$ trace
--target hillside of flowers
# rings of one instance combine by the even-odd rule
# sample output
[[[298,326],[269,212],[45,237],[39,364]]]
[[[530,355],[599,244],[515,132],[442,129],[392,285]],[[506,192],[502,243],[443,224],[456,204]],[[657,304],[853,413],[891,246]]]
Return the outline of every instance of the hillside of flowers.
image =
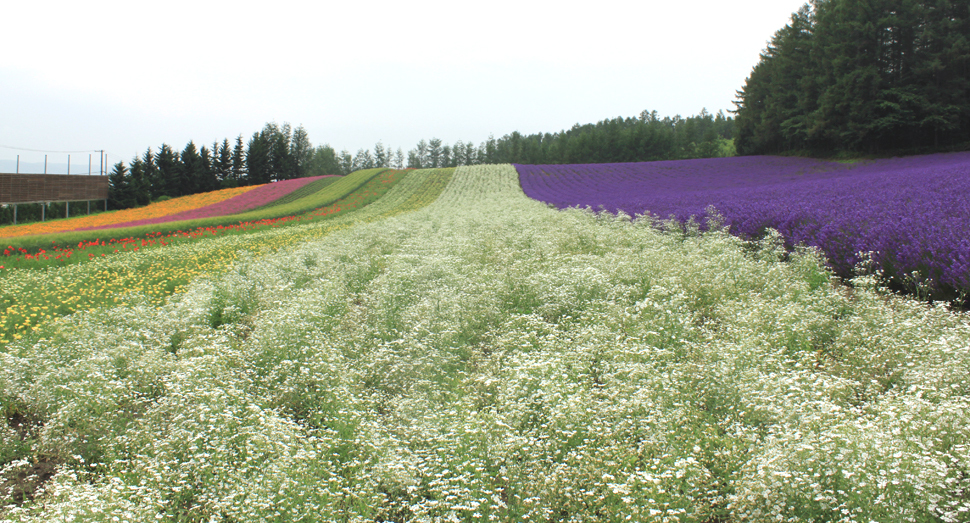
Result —
[[[245,193],[213,204],[174,214],[163,214],[154,218],[94,228],[86,227],[87,220],[64,220],[61,227],[67,231],[57,234],[35,235],[4,238],[5,247],[0,258],[0,273],[16,269],[32,269],[81,263],[91,258],[108,256],[129,250],[164,247],[229,234],[246,234],[263,229],[329,219],[365,206],[379,199],[410,172],[406,170],[368,169],[343,177],[326,176],[281,182],[260,186]],[[199,200],[197,194],[184,200]]]
[[[967,521],[970,481],[970,321],[966,315],[881,291],[874,275],[858,276],[851,288],[841,284],[816,250],[789,251],[777,234],[750,243],[720,228],[701,229],[575,209],[559,211],[524,195],[514,167],[499,165],[412,171],[376,202],[335,219],[197,242],[184,247],[125,253],[81,265],[0,275],[5,292],[90,278],[108,284],[124,266],[147,276],[163,267],[198,271],[161,299],[134,283],[70,314],[53,316],[0,349],[0,398],[8,423],[0,429],[0,477],[6,521],[73,521],[356,521],[624,521],[731,522],[754,521]]]
[[[249,187],[236,196],[201,207],[189,209],[176,213],[168,214],[130,221],[91,227],[77,227],[73,230],[85,230],[100,229],[112,227],[131,227],[143,225],[217,217],[238,214],[272,204],[312,183],[320,181],[332,182],[336,180],[337,176],[328,176],[306,177]]]
[[[0,346],[38,329],[40,324],[63,315],[105,304],[125,303],[125,294],[135,290],[157,302],[182,289],[187,282],[200,275],[220,270],[233,262],[240,251],[268,253],[302,239],[306,239],[366,218],[426,205],[441,190],[451,170],[430,170],[414,177],[410,171],[381,170],[377,174],[362,172],[367,182],[334,203],[302,214],[217,227],[203,227],[167,234],[153,233],[142,239],[126,238],[119,241],[93,240],[66,247],[18,256],[9,246],[5,252],[7,266],[0,267]],[[97,269],[85,268],[63,272],[63,278],[49,278],[45,270],[95,262]],[[127,253],[141,253],[133,259]],[[270,234],[271,230],[281,230],[279,234]],[[307,198],[312,199],[320,195],[314,193]],[[229,240],[234,236],[249,236]]]
[[[691,216],[703,224],[714,213],[736,234],[746,239],[763,237],[769,228],[780,232],[789,248],[800,245],[820,248],[835,273],[844,278],[854,277],[860,264],[881,275],[885,284],[925,297],[963,301],[970,290],[970,152],[867,161],[852,165],[801,158],[753,157],[619,164],[555,165],[517,165],[523,189],[529,196],[561,208],[577,206],[636,215],[644,214],[663,219],[673,217],[685,223]]]
[[[19,225],[11,225],[0,227],[0,237],[7,238],[31,235],[39,235],[87,229],[117,227],[127,223],[148,220],[164,221],[167,217],[219,204],[224,201],[236,198],[261,187],[257,185],[214,191],[160,201],[143,207],[102,213],[65,219],[37,222]]]

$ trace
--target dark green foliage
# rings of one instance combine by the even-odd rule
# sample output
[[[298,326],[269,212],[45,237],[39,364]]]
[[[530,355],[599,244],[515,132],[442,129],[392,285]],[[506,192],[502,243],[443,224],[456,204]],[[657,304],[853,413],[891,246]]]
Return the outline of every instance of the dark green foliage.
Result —
[[[246,161],[246,167],[248,174],[245,185],[268,183],[271,178],[271,167],[272,143],[264,131],[254,133],[247,146]]]
[[[178,181],[176,193],[169,196],[181,196],[198,193],[203,190],[203,184],[201,179],[204,175],[205,167],[201,156],[194,143],[190,141],[180,155],[181,165],[177,167]]]
[[[311,155],[306,168],[306,176],[317,176],[339,174],[345,174],[342,168],[336,152],[331,146],[325,144],[317,147],[311,151]]]
[[[720,112],[715,115],[702,110],[700,114],[686,118],[678,116],[659,119],[656,112],[643,111],[639,117],[608,119],[593,124],[575,125],[571,129],[552,134],[546,133],[523,135],[517,131],[497,139],[491,136],[476,149],[472,143],[457,142],[452,146],[442,144],[440,139],[422,140],[408,154],[407,167],[418,168],[500,163],[547,164],[582,163],[611,163],[715,157],[733,155],[732,138],[735,120]]]
[[[128,169],[123,162],[119,162],[114,165],[112,170],[109,174],[109,207],[112,209],[121,209],[133,207],[138,204],[133,192],[132,179]]]
[[[179,174],[181,170],[179,163],[179,156],[169,145],[163,144],[154,158],[155,172],[157,183],[153,184],[152,199],[153,200],[160,196],[165,196],[172,197],[179,196]]]
[[[313,154],[313,147],[309,140],[308,133],[301,125],[293,131],[290,143],[290,155],[292,158],[295,169],[293,174],[296,178],[308,176],[307,174]]]
[[[224,180],[223,185],[227,187],[234,187],[239,185],[241,180],[245,179],[248,173],[246,168],[244,148],[242,135],[238,135],[236,139],[235,145],[232,152],[231,161],[231,172],[228,180]]]
[[[738,95],[735,144],[740,154],[768,154],[799,150],[820,154],[847,152],[876,154],[901,150],[916,151],[965,147],[970,137],[970,4],[964,0],[817,0],[792,15],[791,22],[776,33]]]
[[[268,122],[260,132],[254,133],[248,144],[244,146],[242,134],[237,137],[233,147],[227,139],[214,142],[211,149],[204,146],[199,150],[191,140],[180,153],[164,143],[156,154],[149,147],[141,158],[135,157],[126,169],[113,173],[114,180],[110,181],[111,193],[109,197],[110,206],[117,209],[145,205],[162,197],[171,198],[243,185],[260,184],[310,175],[315,166],[315,152],[310,143],[306,130],[301,126],[292,131],[288,123],[281,126]],[[330,170],[331,165],[325,165],[322,174],[337,174],[340,170]]]

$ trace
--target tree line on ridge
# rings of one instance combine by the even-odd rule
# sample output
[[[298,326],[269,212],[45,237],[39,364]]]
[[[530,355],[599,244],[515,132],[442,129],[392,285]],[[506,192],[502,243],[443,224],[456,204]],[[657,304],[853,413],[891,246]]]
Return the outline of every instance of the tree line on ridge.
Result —
[[[739,155],[803,152],[812,155],[910,153],[966,148],[970,139],[970,3],[965,0],[814,0],[792,15],[791,22],[775,34],[737,96],[735,144]]]
[[[713,115],[703,109],[699,115],[683,118],[679,116],[659,118],[656,111],[644,111],[636,118],[606,119],[595,124],[577,125],[561,132],[524,135],[517,131],[499,138],[490,137],[478,145],[460,140],[450,145],[437,138],[422,139],[406,155],[401,148],[394,150],[379,141],[372,149],[360,149],[353,155],[346,149],[338,152],[328,144],[313,147],[304,128],[268,123],[245,144],[240,134],[232,145],[228,139],[199,148],[191,140],[180,152],[165,143],[155,151],[150,148],[127,164],[118,162],[109,174],[110,195],[108,205],[111,210],[145,205],[153,201],[225,188],[266,183],[308,176],[332,174],[343,175],[365,168],[428,168],[497,163],[598,163],[682,159],[733,155],[733,119],[722,112]]]

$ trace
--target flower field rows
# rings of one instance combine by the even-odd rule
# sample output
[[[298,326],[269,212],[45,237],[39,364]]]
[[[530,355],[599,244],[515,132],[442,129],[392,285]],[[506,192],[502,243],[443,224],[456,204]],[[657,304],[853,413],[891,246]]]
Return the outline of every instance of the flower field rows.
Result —
[[[113,251],[110,256],[87,253],[88,262],[97,261],[92,267],[80,267],[54,279],[44,272],[18,270],[9,272],[0,282],[0,345],[19,339],[46,321],[81,310],[127,302],[129,296],[136,295],[157,304],[173,293],[178,292],[191,280],[202,275],[222,270],[233,262],[240,251],[267,254],[291,244],[345,227],[367,217],[374,219],[426,205],[441,191],[450,171],[413,172],[381,170],[350,194],[328,206],[300,215],[242,223],[227,227],[201,228],[164,235],[157,233],[138,240],[132,238],[109,242],[87,242],[78,246],[78,251]],[[70,257],[78,253],[72,247],[49,253],[25,254],[22,263],[35,263],[39,266],[54,267],[47,258]],[[355,214],[376,199],[380,203],[375,209]],[[399,181],[413,176],[415,181],[395,190]],[[147,253],[160,247],[173,252]],[[242,232],[248,233],[235,241],[228,239]],[[227,235],[225,243],[211,241]],[[267,234],[274,229],[282,230],[282,234]],[[308,225],[320,221],[329,222],[318,226]],[[63,260],[64,270],[70,262]]]
[[[257,186],[250,190],[236,196],[202,207],[186,210],[179,213],[159,216],[133,221],[93,227],[79,227],[74,230],[86,230],[101,229],[111,227],[129,227],[175,221],[181,221],[224,216],[238,214],[271,204],[313,182],[326,178],[333,179],[337,176],[318,176],[288,180]]]
[[[164,220],[156,224],[131,227],[118,227],[95,233],[84,230],[67,232],[59,235],[33,236],[7,239],[10,243],[3,252],[5,257],[0,264],[0,271],[21,268],[39,268],[56,265],[60,266],[77,263],[88,258],[102,257],[132,249],[164,247],[183,242],[229,234],[247,233],[265,228],[273,228],[295,223],[321,219],[330,219],[339,214],[349,212],[377,200],[407,172],[382,169],[372,169],[357,172],[345,177],[319,179],[303,185],[271,203],[243,213],[178,221]],[[106,235],[106,238],[90,239],[93,234]],[[26,241],[33,249],[16,245]],[[75,256],[82,250],[86,256]]]
[[[116,227],[124,223],[146,220],[156,220],[216,204],[239,196],[256,189],[261,186],[247,186],[197,194],[159,202],[142,207],[66,219],[0,227],[0,237],[8,238],[29,235],[49,234],[93,228]]]
[[[713,206],[733,232],[747,238],[760,238],[769,227],[778,230],[790,247],[800,244],[821,248],[838,275],[850,279],[859,263],[869,263],[869,270],[879,271],[894,287],[944,299],[960,298],[970,291],[970,152],[872,161],[853,166],[798,158],[747,157],[629,164],[517,166],[524,191],[531,197],[561,207],[576,206],[668,218],[705,220]]]
[[[731,522],[754,521],[966,521],[970,483],[970,321],[965,314],[857,286],[842,287],[812,249],[787,253],[776,235],[748,243],[722,230],[658,229],[654,220],[571,209],[559,212],[523,194],[515,168],[508,165],[413,171],[373,204],[329,220],[111,257],[69,267],[5,274],[0,281],[7,290],[98,277],[112,282],[119,267],[141,264],[142,275],[168,267],[189,271],[201,256],[223,257],[164,299],[153,299],[149,287],[111,293],[97,306],[43,322],[0,350],[0,397],[9,425],[0,429],[0,486],[17,495],[1,513],[10,521],[422,521],[624,521]],[[49,470],[50,480],[16,481]]]

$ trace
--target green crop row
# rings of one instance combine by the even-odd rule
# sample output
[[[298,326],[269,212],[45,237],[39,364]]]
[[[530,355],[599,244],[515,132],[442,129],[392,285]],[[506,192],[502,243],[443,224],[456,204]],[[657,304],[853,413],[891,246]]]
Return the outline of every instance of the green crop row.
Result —
[[[261,211],[276,206],[289,204],[301,199],[312,196],[314,194],[321,191],[326,187],[340,180],[342,178],[334,176],[332,177],[325,177],[310,183],[274,201],[252,209],[251,212]]]
[[[6,240],[7,245],[33,252],[39,249],[49,249],[53,245],[73,245],[96,238],[106,241],[113,239],[138,238],[151,234],[164,234],[201,228],[227,226],[238,224],[242,222],[256,222],[301,214],[317,208],[329,205],[351,194],[386,169],[368,169],[352,173],[324,186],[319,190],[289,202],[233,215],[122,228],[69,232],[56,234],[13,238]]]
[[[191,281],[203,275],[216,273],[235,263],[241,252],[248,252],[250,256],[263,256],[350,226],[361,221],[369,221],[419,208],[434,200],[449,180],[453,169],[397,171],[382,170],[347,196],[312,212],[319,216],[306,215],[284,226],[268,226],[259,230],[213,237],[203,234],[194,241],[172,241],[165,247],[126,251],[104,257],[97,253],[110,252],[111,246],[100,249],[88,248],[81,257],[85,263],[56,266],[52,259],[45,271],[15,270],[0,274],[0,346],[35,331],[39,325],[61,316],[84,310],[127,303],[135,296],[153,303],[160,303],[173,293],[179,292]],[[96,254],[90,261],[86,255],[90,253]]]

